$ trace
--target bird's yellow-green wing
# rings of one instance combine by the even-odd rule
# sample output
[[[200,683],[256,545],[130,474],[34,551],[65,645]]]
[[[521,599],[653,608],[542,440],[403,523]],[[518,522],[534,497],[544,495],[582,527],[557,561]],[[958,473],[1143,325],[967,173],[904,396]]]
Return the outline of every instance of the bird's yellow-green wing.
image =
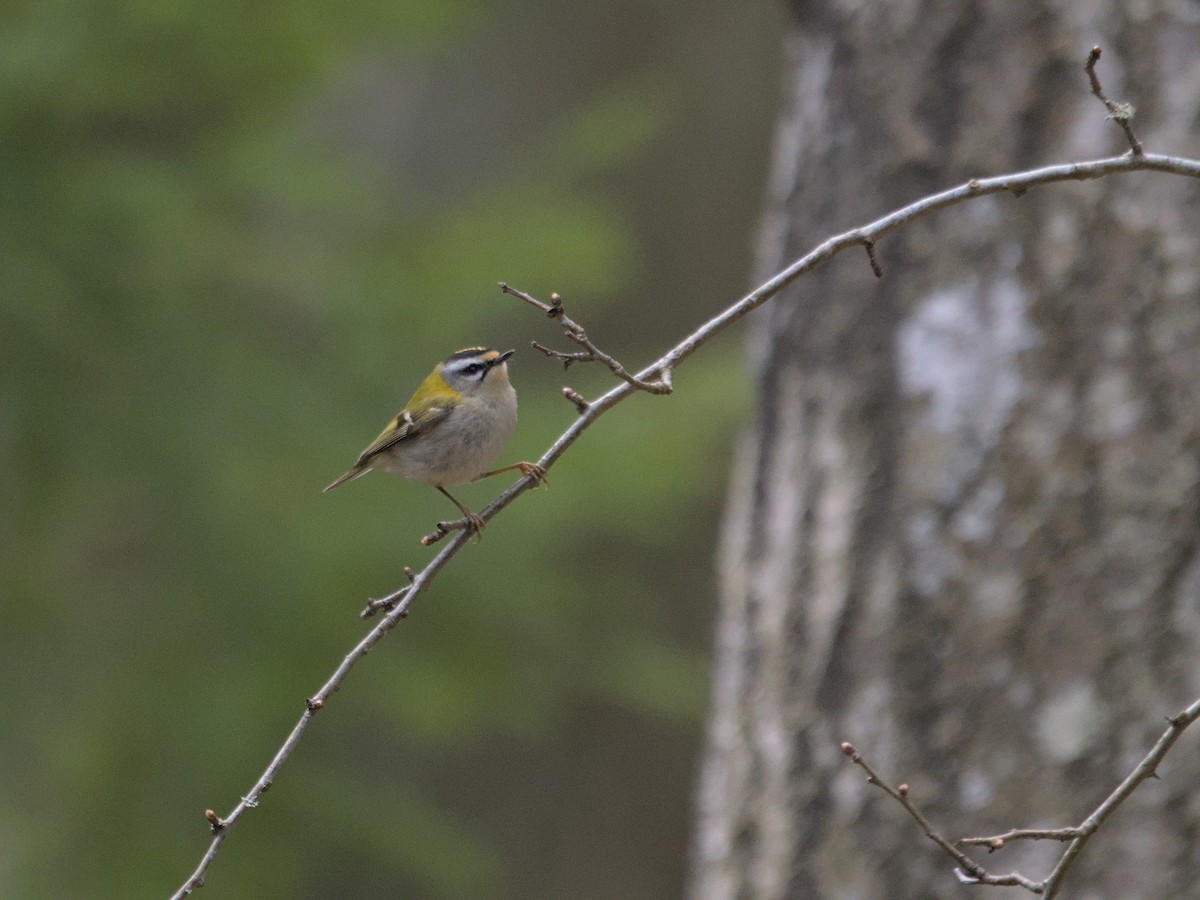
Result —
[[[427,405],[414,412],[407,409],[398,414],[359,456],[355,466],[362,466],[369,463],[370,459],[404,441],[418,437],[444,419],[453,410],[454,402],[452,398],[447,398],[439,403]]]
[[[421,384],[405,408],[390,422],[370,445],[362,451],[352,468],[323,489],[327,492],[364,474],[372,468],[372,461],[375,457],[402,442],[417,439],[447,417],[456,405],[458,395],[449,388],[436,368]]]
[[[372,461],[375,457],[401,442],[414,439],[426,432],[449,414],[454,404],[448,401],[437,405],[431,405],[415,413],[406,410],[397,415],[371,444],[361,453],[353,467],[322,490],[327,492],[368,472],[372,467]]]

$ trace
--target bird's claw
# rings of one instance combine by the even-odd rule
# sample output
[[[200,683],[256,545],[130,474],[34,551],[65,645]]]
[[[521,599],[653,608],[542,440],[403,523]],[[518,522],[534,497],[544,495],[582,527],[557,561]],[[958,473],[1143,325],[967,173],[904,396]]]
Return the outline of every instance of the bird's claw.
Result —
[[[467,512],[465,516],[467,524],[467,530],[475,532],[477,542],[481,540],[483,530],[485,523],[481,516],[475,513]]]
[[[523,476],[532,478],[535,486],[548,485],[545,468],[538,464],[522,461],[514,464],[515,467],[520,470]]]

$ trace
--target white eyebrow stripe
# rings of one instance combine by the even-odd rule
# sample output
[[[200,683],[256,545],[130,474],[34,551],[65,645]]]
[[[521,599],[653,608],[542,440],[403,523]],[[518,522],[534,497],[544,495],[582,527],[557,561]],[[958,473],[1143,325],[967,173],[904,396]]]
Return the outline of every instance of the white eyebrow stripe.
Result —
[[[486,366],[487,360],[482,355],[474,357],[469,357],[459,360],[454,361],[446,366],[447,371],[453,374],[465,374],[467,369],[473,365],[483,365],[486,367],[481,370],[480,375],[484,374],[487,370]]]

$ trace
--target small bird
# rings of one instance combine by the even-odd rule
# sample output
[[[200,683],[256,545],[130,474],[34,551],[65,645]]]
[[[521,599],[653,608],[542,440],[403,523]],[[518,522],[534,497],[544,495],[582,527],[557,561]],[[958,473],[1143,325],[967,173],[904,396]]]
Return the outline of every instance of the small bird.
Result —
[[[469,482],[516,469],[538,481],[544,480],[544,470],[536,464],[523,461],[491,471],[486,470],[496,461],[514,430],[517,416],[517,398],[508,376],[506,361],[515,351],[498,352],[481,346],[457,351],[438,364],[420,384],[402,411],[398,413],[345,473],[324,488],[325,493],[376,468],[411,480],[431,484],[456,505],[477,535],[483,529],[483,520],[452,496],[444,486]]]

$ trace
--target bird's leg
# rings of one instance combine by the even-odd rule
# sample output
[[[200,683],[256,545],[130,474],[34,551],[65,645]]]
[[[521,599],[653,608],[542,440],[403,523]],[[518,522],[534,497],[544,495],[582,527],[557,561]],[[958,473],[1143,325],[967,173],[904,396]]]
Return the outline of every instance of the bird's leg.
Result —
[[[477,536],[481,539],[482,531],[484,527],[484,521],[478,514],[474,513],[462,504],[440,485],[435,485],[436,489],[450,499],[461,512],[469,524],[469,530],[473,530]]]
[[[547,484],[545,468],[537,464],[524,461],[519,462],[487,472],[477,477],[475,481],[512,470],[520,470],[524,476],[533,478],[535,487],[541,484]]]

